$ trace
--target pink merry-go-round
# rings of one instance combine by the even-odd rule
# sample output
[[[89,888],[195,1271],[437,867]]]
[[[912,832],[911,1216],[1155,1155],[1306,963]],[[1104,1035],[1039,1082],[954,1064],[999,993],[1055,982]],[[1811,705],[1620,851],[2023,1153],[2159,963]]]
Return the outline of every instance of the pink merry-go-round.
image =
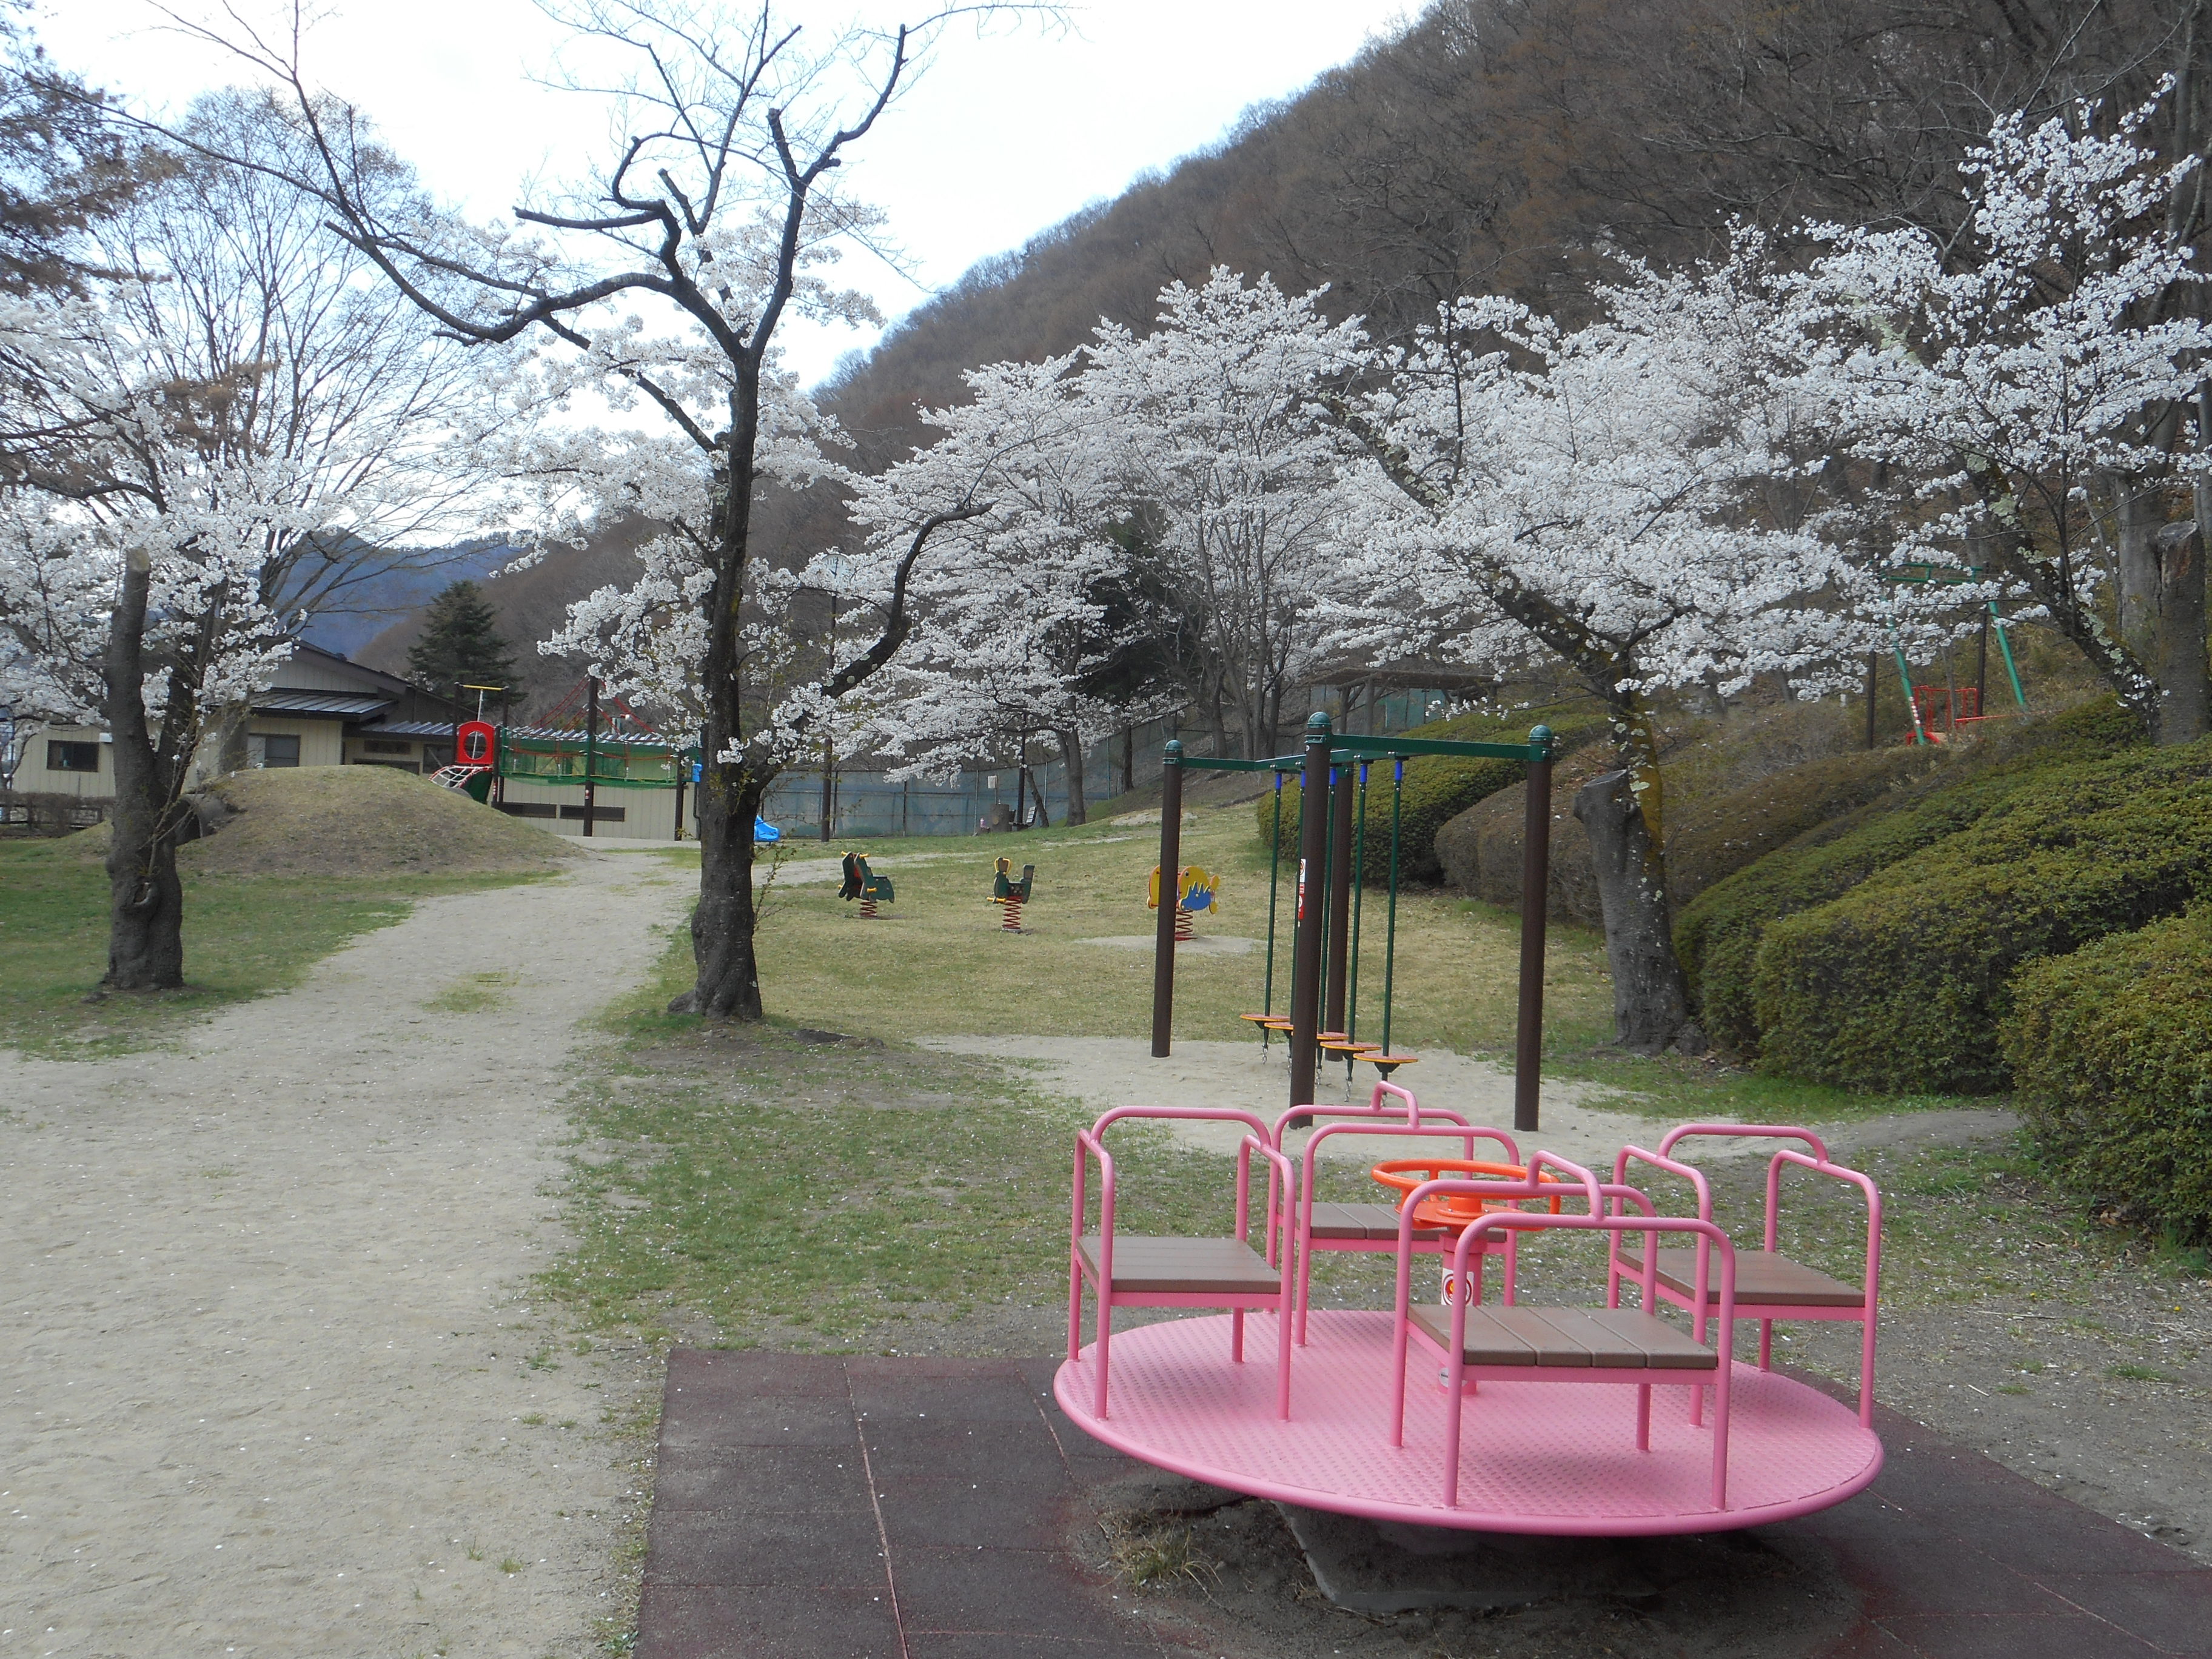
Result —
[[[1869,1484],[1883,1462],[1871,1419],[1881,1228],[1880,1194],[1866,1176],[1833,1163],[1816,1134],[1781,1126],[1686,1124],[1650,1150],[1626,1146],[1603,1175],[1543,1151],[1523,1155],[1511,1135],[1422,1108],[1407,1091],[1383,1083],[1365,1108],[1339,1109],[1295,1152],[1285,1140],[1300,1112],[1271,1125],[1243,1110],[1124,1107],[1076,1138],[1068,1354],[1055,1379],[1059,1404],[1097,1440],[1150,1464],[1235,1492],[1379,1520],[1502,1533],[1613,1535],[1711,1532],[1774,1522],[1840,1503]],[[1139,1237],[1115,1230],[1120,1182],[1108,1131],[1125,1120],[1182,1117],[1241,1123],[1232,1232],[1212,1238]],[[1865,1202],[1864,1267],[1856,1284],[1803,1266],[1780,1252],[1784,1186],[1793,1176],[1846,1182]],[[1395,1205],[1316,1202],[1314,1158],[1325,1139],[1339,1133],[1392,1136],[1410,1152],[1442,1142],[1455,1152]],[[1717,1135],[1771,1139],[1761,1247],[1740,1249],[1716,1220],[1706,1175],[1676,1149]],[[1770,1368],[1774,1322],[1844,1320],[1862,1328],[1857,1409]],[[1535,1306],[1517,1295],[1521,1251],[1576,1234],[1594,1234],[1605,1252],[1607,1296],[1600,1307]],[[1368,1310],[1305,1308],[1312,1256],[1339,1249],[1389,1254],[1397,1260],[1393,1305]],[[1210,1310],[1113,1333],[1118,1306]],[[1737,1327],[1757,1324],[1756,1359],[1735,1360]],[[1687,1194],[1671,1214],[1644,1188]],[[1415,1263],[1436,1256],[1444,1297]],[[1480,1176],[1454,1178],[1481,1146]]]

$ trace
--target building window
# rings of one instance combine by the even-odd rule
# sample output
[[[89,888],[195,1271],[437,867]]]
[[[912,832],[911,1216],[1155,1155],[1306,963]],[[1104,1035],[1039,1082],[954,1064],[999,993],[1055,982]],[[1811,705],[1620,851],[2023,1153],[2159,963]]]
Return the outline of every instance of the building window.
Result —
[[[295,768],[301,765],[301,738],[296,734],[269,734],[262,737],[263,766],[271,768],[284,767]]]
[[[362,743],[363,751],[368,754],[412,757],[416,747],[412,743],[374,738],[363,738]]]
[[[48,744],[47,770],[61,772],[97,773],[100,769],[100,744],[96,742],[51,740]]]

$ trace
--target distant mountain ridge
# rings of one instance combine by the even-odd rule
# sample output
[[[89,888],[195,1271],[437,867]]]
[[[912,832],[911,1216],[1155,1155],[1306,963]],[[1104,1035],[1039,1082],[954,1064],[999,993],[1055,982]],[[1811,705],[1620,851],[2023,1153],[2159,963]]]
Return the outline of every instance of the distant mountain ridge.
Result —
[[[465,580],[483,581],[514,558],[517,550],[502,543],[486,544],[471,543],[435,564],[391,569],[368,579],[349,590],[347,609],[313,615],[301,634],[307,642],[348,657],[356,657],[402,615],[422,607],[452,582]]]

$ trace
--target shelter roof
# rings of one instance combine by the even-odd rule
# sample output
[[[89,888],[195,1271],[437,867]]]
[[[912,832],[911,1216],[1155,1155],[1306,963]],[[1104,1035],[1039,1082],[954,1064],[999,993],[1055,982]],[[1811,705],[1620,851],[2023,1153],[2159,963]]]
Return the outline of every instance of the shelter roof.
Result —
[[[323,690],[295,690],[273,688],[256,695],[252,701],[254,712],[264,714],[284,714],[344,719],[355,719],[371,715],[390,707],[394,700],[387,696],[349,694]]]

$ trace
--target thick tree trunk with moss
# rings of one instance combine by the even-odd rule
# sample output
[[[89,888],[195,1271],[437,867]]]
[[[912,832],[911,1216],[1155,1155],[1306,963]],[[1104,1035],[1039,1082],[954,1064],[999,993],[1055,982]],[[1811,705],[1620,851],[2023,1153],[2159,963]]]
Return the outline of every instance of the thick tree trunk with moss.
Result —
[[[118,603],[112,620],[104,671],[106,708],[115,772],[115,802],[106,868],[111,887],[110,945],[102,988],[114,992],[173,989],[183,985],[182,896],[175,860],[181,763],[159,748],[145,709],[143,644],[151,574],[141,556],[125,567]],[[168,718],[179,720],[185,711],[171,710]]]
[[[1608,966],[1613,983],[1617,1043],[1635,1052],[1654,1055],[1680,1042],[1689,1018],[1685,980],[1673,947],[1664,881],[1655,878],[1660,855],[1643,818],[1628,770],[1616,770],[1593,780],[1577,793],[1573,811],[1589,833],[1603,909]]]
[[[2185,522],[2166,526],[2156,537],[2154,545],[2156,640],[2154,671],[2161,701],[2154,739],[2162,745],[2196,742],[2212,729],[2212,684],[2208,684],[2207,641],[2207,573],[2203,538],[2197,523]]]
[[[671,1001],[668,1011],[750,1021],[762,1018],[763,1012],[755,938],[757,914],[753,880],[755,822],[768,782],[739,766],[715,767],[706,767],[699,791],[699,838],[702,857],[701,894],[690,923],[696,975],[694,988]]]
[[[1655,1054],[1673,1047],[1701,1053],[1705,1042],[1689,1018],[1686,981],[1674,950],[1665,873],[1663,793],[1656,731],[1640,696],[1619,690],[1618,677],[1602,688],[1622,768],[1591,781],[1577,792],[1572,810],[1589,835],[1614,994],[1616,1043],[1634,1052]]]

